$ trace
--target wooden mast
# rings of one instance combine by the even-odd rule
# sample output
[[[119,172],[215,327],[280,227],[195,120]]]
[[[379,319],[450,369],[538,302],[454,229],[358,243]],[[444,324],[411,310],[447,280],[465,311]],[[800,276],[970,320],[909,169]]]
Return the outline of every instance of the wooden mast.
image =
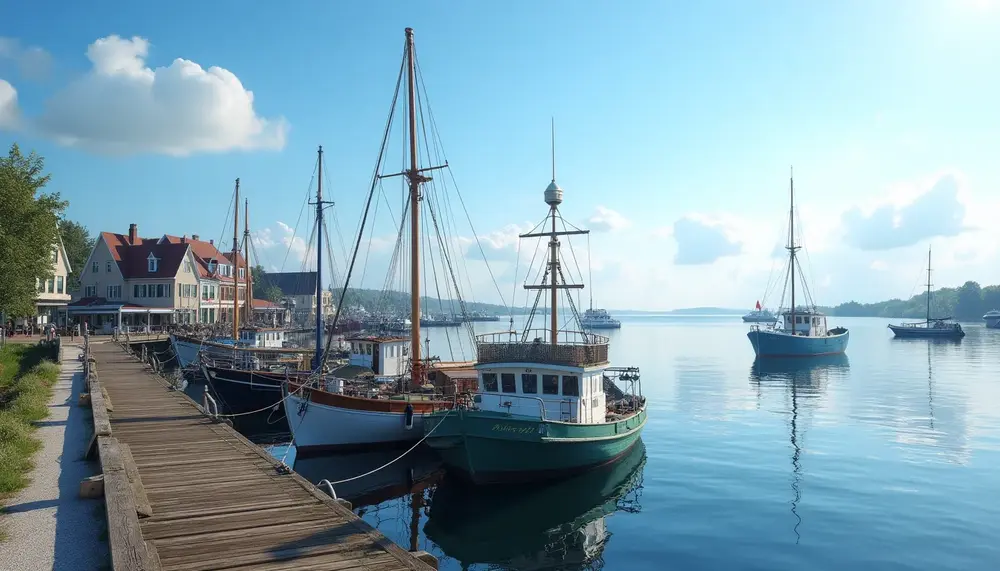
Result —
[[[931,278],[931,247],[929,244],[928,255],[928,276],[927,283],[926,316],[926,321],[929,325],[930,321],[930,309],[931,289],[932,285]]]
[[[796,251],[794,231],[794,189],[793,174],[790,169],[790,215],[789,238],[789,244],[788,249],[790,253],[791,301],[791,312],[790,316],[792,332],[792,336],[797,333],[795,319],[796,315],[795,298],[795,261]]]
[[[251,323],[253,319],[252,297],[249,248],[250,244],[250,237],[248,221],[248,199],[245,199],[244,224],[244,256],[245,272],[244,279],[245,287],[244,312],[245,322]]]
[[[557,280],[558,272],[558,249],[559,243],[557,237],[556,219],[557,209],[557,204],[550,205],[551,223],[550,254],[551,291],[550,292],[550,302],[551,306],[550,319],[550,339],[553,346],[557,345],[558,339],[558,320],[557,316],[558,290],[559,289]],[[551,121],[552,176],[552,184],[555,184],[556,175],[555,168],[554,118],[554,116]]]
[[[409,206],[411,218],[410,256],[411,261],[411,382],[415,385],[420,385],[421,363],[420,324],[420,285],[419,237],[420,183],[425,179],[419,172],[416,135],[415,70],[413,35],[413,28],[406,28],[407,87],[408,95],[410,168],[407,174],[409,185]]]
[[[238,241],[238,214],[239,188],[240,178],[236,179],[234,206],[234,218],[233,265],[233,283],[234,287],[233,298],[233,338],[236,343],[239,339],[239,311],[238,288],[238,273],[235,269],[237,265],[238,261],[239,246]]]
[[[323,316],[322,297],[322,249],[324,225],[323,220],[323,206],[322,187],[323,173],[322,169],[323,163],[323,148],[319,146],[318,153],[317,195],[316,206],[316,226],[317,230],[316,259],[317,278],[316,282],[315,335],[315,347],[313,367],[318,373],[322,365]]]

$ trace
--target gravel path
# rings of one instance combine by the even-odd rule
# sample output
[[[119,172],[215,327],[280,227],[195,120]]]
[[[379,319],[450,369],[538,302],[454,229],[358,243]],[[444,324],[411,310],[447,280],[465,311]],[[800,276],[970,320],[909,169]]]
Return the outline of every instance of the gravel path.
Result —
[[[31,483],[8,502],[0,518],[0,524],[9,537],[0,544],[0,569],[23,571],[89,571],[107,568],[108,557],[103,506],[103,500],[80,500],[78,493],[80,481],[100,471],[97,463],[81,460],[92,431],[89,409],[79,407],[76,403],[84,383],[81,362],[77,357],[83,351],[79,345],[62,345],[60,375],[49,403],[49,417],[40,423],[35,435],[44,445],[34,457],[36,467],[31,474]]]

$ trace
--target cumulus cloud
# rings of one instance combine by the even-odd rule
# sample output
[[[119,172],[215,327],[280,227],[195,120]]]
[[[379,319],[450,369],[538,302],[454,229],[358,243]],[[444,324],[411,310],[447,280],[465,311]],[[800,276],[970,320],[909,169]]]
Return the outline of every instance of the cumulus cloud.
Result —
[[[19,111],[17,101],[17,93],[13,86],[7,81],[0,79],[0,129],[15,129],[19,122]]]
[[[674,263],[680,265],[691,265],[710,264],[723,257],[736,255],[742,252],[742,243],[730,238],[725,226],[719,222],[689,215],[679,219],[674,223],[672,234],[677,244],[677,252],[674,259]]]
[[[948,174],[941,177],[925,192],[906,204],[882,204],[867,214],[856,206],[843,214],[842,221],[848,243],[862,250],[884,250],[913,245],[926,238],[956,236],[964,231],[965,207],[958,197],[958,183],[954,175]]]
[[[508,224],[502,228],[478,237],[479,246],[472,238],[461,237],[458,242],[464,249],[466,259],[478,261],[497,262],[514,262],[517,256],[518,249],[519,235],[530,230],[533,226],[529,224],[524,225]]]
[[[51,66],[51,55],[42,48],[34,46],[24,47],[17,38],[0,37],[0,60],[7,60],[15,63],[24,79],[41,80],[48,76]]]
[[[596,212],[588,219],[589,227],[596,232],[604,232],[621,230],[630,226],[632,222],[616,211],[600,205],[596,207]]]
[[[232,150],[278,149],[284,148],[288,127],[283,118],[267,119],[260,117],[254,109],[254,96],[233,73],[220,67],[203,68],[193,61],[177,58],[167,67],[150,68],[146,61],[150,42],[140,37],[126,39],[113,35],[98,40],[89,46],[86,54],[92,65],[90,71],[61,90],[47,100],[42,115],[31,119],[31,128],[63,144],[111,154],[123,154],[143,152],[182,156],[200,152],[216,152]]]

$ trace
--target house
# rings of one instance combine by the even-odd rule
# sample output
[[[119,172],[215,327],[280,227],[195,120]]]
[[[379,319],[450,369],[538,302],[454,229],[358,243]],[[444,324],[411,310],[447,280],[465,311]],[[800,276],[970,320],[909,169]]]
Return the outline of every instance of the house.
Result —
[[[252,305],[254,318],[252,322],[269,324],[273,327],[282,326],[290,322],[290,312],[283,305],[260,299],[252,299]]]
[[[282,304],[290,309],[292,322],[310,326],[315,322],[317,302],[316,294],[317,280],[317,272],[280,272],[278,273],[264,273],[258,291],[263,291],[267,288],[273,286],[281,290],[284,297]],[[322,312],[324,316],[332,315],[335,309],[333,301],[333,294],[328,290],[322,290]]]
[[[197,234],[190,237],[166,235],[156,238],[140,238],[136,224],[130,224],[128,235],[102,231],[80,275],[80,297],[69,304],[69,313],[77,321],[87,321],[93,328],[109,330],[114,327],[147,325],[154,326],[178,323],[215,323],[232,321],[235,295],[242,316],[246,308],[247,266],[242,256],[221,253],[212,240],[204,243]]]
[[[57,236],[57,241],[52,250],[52,277],[44,280],[36,279],[37,296],[35,302],[36,311],[33,325],[37,327],[51,323],[63,327],[67,322],[67,306],[71,300],[71,296],[68,290],[68,278],[72,270],[61,237]]]

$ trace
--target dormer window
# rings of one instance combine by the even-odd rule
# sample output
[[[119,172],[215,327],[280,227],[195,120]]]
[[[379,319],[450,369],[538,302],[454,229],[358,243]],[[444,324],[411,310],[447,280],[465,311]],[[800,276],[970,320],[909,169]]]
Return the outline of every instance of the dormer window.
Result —
[[[215,260],[209,260],[208,265],[208,269],[209,273],[214,273],[216,269],[216,264]]]
[[[147,259],[148,269],[149,273],[153,273],[157,272],[158,266],[158,260],[151,252]]]

